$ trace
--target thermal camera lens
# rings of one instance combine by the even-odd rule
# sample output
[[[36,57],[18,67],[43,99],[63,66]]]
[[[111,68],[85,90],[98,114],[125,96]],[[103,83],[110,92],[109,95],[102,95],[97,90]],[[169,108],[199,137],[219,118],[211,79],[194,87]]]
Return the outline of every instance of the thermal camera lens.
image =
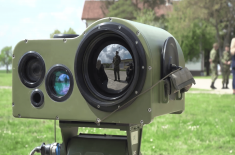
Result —
[[[41,62],[37,59],[36,58],[32,58],[31,61],[30,59],[26,66],[26,75],[27,77],[30,81],[35,82],[40,79],[40,78],[42,74],[42,69],[43,71],[42,66],[43,66]]]
[[[70,79],[68,74],[66,74],[66,72],[62,70],[58,71],[53,72],[52,78],[53,76],[52,82],[53,80],[52,84],[55,92],[58,97],[60,97],[66,95],[68,93],[70,86]]]
[[[72,74],[69,69],[65,66],[60,64],[57,64],[50,69],[47,75],[45,84],[48,95],[54,100],[60,102],[64,101],[67,99],[68,99],[72,92],[73,86],[73,79]]]
[[[44,79],[45,71],[45,65],[43,60],[41,56],[37,53],[33,51],[28,51],[30,52],[25,53],[20,60],[19,64],[18,69],[19,76],[23,84],[28,87],[31,88],[37,87],[42,81]]]

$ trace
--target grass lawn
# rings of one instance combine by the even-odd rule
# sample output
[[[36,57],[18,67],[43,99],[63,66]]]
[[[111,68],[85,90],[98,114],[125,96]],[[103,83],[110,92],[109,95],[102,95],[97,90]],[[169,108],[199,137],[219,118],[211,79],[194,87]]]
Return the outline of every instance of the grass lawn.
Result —
[[[11,71],[8,73],[7,74],[5,70],[0,70],[0,86],[12,86],[12,75]]]
[[[194,76],[195,79],[211,79],[211,76]],[[222,79],[222,75],[220,75],[219,74],[218,79]],[[229,77],[231,80],[232,78],[232,72]]]

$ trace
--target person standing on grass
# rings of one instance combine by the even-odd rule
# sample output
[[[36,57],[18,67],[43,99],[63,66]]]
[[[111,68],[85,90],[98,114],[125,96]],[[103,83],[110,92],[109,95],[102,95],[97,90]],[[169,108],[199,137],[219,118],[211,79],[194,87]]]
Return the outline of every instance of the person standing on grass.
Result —
[[[233,85],[233,93],[235,96],[235,38],[233,38],[231,42],[230,53],[231,51],[232,59],[232,65],[230,66],[232,66],[233,80],[232,87]]]
[[[121,59],[119,55],[118,56],[119,52],[117,51],[116,50],[116,55],[113,57],[114,71],[115,80],[113,81],[117,81],[117,77],[118,75],[118,80],[120,83],[120,74],[119,73],[120,69],[119,64],[121,63]]]
[[[222,66],[222,78],[223,76],[222,85],[222,89],[228,89],[229,78],[230,72],[231,57],[229,49],[230,49],[230,47],[228,43],[225,47],[225,51],[223,53],[222,60],[221,58]]]
[[[219,63],[219,56],[218,49],[219,47],[217,43],[214,43],[213,46],[213,48],[210,53],[210,57],[209,62],[210,62],[211,74],[212,82],[210,87],[213,89],[217,89],[216,88],[214,85],[214,84],[218,76],[217,64]]]

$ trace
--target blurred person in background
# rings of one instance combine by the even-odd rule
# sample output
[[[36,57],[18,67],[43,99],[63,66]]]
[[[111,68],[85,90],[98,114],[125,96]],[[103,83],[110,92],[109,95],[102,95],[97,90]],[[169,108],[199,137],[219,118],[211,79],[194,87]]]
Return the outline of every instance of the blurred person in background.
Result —
[[[229,77],[231,70],[230,72],[231,60],[230,50],[230,46],[228,43],[225,47],[225,51],[223,53],[221,61],[222,63],[222,79],[223,77],[222,84],[222,89],[229,89],[228,86],[229,81]]]
[[[219,45],[216,43],[214,43],[213,46],[213,48],[210,53],[210,57],[209,62],[210,62],[211,74],[212,82],[210,87],[213,89],[217,89],[214,85],[215,82],[218,76],[217,64],[219,64],[219,55],[218,51]]]
[[[230,66],[232,66],[233,80],[232,87],[233,85],[233,93],[235,96],[235,38],[233,38],[231,42],[230,53],[231,51],[232,59],[232,65]]]

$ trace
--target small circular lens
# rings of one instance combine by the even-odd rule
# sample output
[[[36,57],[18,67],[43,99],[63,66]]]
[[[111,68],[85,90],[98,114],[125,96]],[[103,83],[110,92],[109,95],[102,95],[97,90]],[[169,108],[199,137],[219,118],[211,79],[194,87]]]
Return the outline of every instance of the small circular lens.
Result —
[[[37,89],[33,90],[33,91],[30,98],[31,102],[34,107],[39,107],[43,105],[44,101],[44,96],[41,90]]]
[[[51,82],[53,83],[51,83],[54,89],[54,91],[56,95],[56,96],[60,97],[64,96],[68,93],[70,86],[70,80],[69,76],[65,71],[61,70],[57,71],[56,71],[52,73],[52,77]]]
[[[20,60],[18,70],[19,76],[23,84],[28,87],[31,88],[37,87],[42,81],[44,77],[45,73],[45,65],[43,60],[41,56],[37,53],[33,51],[31,51],[26,53],[25,53]]]
[[[48,94],[52,99],[56,101],[61,102],[67,99],[68,99],[72,92],[73,86],[73,79],[72,74],[69,70],[68,68],[63,65],[58,64],[54,66],[49,70],[49,71],[46,78],[46,89],[48,93]]]

